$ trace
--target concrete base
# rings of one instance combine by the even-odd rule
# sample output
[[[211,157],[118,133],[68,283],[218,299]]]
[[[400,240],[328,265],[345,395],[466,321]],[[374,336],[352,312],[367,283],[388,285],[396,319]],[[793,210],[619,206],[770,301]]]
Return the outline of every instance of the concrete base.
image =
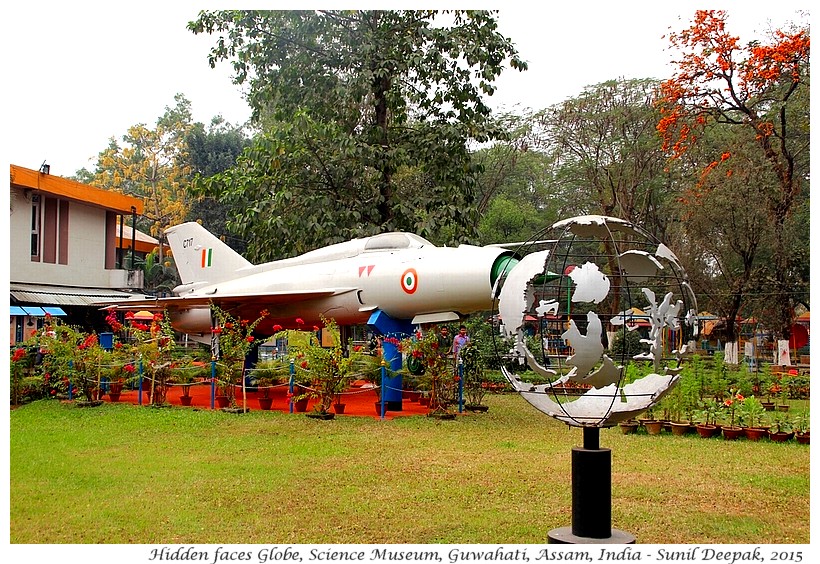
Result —
[[[548,544],[636,544],[636,537],[629,533],[615,529],[611,529],[611,536],[603,538],[582,537],[572,534],[572,527],[562,527],[551,530],[548,534]]]

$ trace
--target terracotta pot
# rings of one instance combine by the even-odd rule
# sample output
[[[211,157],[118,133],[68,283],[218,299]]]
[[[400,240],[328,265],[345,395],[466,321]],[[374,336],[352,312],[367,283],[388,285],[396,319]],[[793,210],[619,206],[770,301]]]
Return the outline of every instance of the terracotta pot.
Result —
[[[337,403],[332,405],[336,414],[343,414],[345,410],[346,404],[341,403]]]
[[[308,403],[310,398],[304,398],[294,402],[294,411],[299,413],[303,413],[307,411]]]
[[[663,422],[659,420],[645,420],[643,424],[649,435],[659,435],[661,432],[663,426]]]
[[[375,401],[375,410],[377,415],[380,416],[382,415],[382,403],[381,401],[377,401],[376,403]],[[384,408],[385,414],[386,416],[387,410],[387,402],[384,403]]]
[[[785,442],[791,439],[796,434],[793,432],[771,432],[771,430],[768,434],[769,439],[774,442]]]
[[[722,431],[724,439],[729,440],[735,440],[745,436],[744,429],[740,427],[723,427]]]
[[[639,423],[635,421],[626,421],[618,423],[623,435],[635,433],[639,427]]]
[[[795,437],[798,443],[801,444],[810,444],[810,432],[806,431],[808,432],[801,433],[797,433]]]
[[[111,402],[118,402],[120,399],[120,395],[122,395],[118,392],[110,391],[108,395]]]
[[[710,438],[719,435],[721,431],[717,426],[711,425],[702,424],[695,427],[699,435],[704,438]]]
[[[757,441],[765,437],[769,434],[767,429],[754,427],[748,427],[744,429],[745,437],[749,440],[753,441]]]
[[[688,423],[674,422],[670,422],[670,429],[673,435],[679,436],[683,436],[689,432],[690,425]]]
[[[259,405],[260,409],[265,410],[270,410],[272,405],[273,398],[269,397],[260,397],[258,398],[257,398]]]

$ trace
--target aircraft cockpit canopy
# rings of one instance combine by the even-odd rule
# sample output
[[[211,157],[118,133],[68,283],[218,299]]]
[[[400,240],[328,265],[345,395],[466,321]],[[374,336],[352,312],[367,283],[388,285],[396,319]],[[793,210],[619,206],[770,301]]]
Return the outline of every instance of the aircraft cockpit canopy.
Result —
[[[403,232],[390,232],[376,235],[369,238],[364,248],[366,251],[375,250],[403,249],[410,248],[420,248],[424,246],[434,246],[429,241],[415,234]]]

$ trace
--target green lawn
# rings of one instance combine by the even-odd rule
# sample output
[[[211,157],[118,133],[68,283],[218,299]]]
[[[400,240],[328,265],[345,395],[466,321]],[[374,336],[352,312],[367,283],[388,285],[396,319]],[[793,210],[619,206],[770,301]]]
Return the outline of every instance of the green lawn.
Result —
[[[10,542],[15,543],[460,543],[545,543],[550,529],[571,525],[570,448],[582,445],[582,433],[533,410],[520,396],[488,395],[489,412],[443,421],[425,417],[405,417],[382,421],[373,418],[341,417],[325,423],[301,415],[259,411],[238,415],[186,408],[152,408],[117,403],[82,409],[68,403],[40,401],[12,410],[10,416]],[[674,436],[622,435],[618,427],[601,431],[601,447],[612,448],[612,527],[634,534],[640,543],[809,543],[810,447],[791,442],[783,444]]]

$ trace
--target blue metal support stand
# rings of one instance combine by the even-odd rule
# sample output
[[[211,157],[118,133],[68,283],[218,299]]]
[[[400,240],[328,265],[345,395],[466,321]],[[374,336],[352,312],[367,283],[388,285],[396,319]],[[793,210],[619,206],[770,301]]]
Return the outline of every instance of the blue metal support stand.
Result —
[[[138,372],[139,376],[138,391],[138,401],[139,405],[142,405],[143,387],[143,362],[141,357],[139,363]]]
[[[458,412],[463,414],[463,409],[464,403],[463,399],[464,387],[464,369],[463,360],[459,357],[458,364],[458,378],[459,376],[458,389],[459,403]]]
[[[215,407],[216,383],[216,359],[212,357],[211,364],[211,409],[213,410]]]
[[[381,374],[382,392],[380,395],[380,418],[384,419],[386,411],[386,404],[384,384],[386,376],[386,369],[385,362],[383,361],[380,368]]]
[[[293,400],[294,384],[295,364],[294,359],[290,359],[290,364],[289,368],[290,372],[289,383],[289,412],[292,413],[294,412],[294,404]]]
[[[394,338],[398,341],[413,334],[413,327],[410,321],[393,319],[382,311],[375,310],[368,321],[368,326],[380,335]],[[402,407],[402,378],[400,374],[388,378],[385,371],[382,376],[382,398],[386,405],[386,410],[401,411]],[[383,338],[382,347],[384,360],[392,373],[396,373],[402,369],[402,355],[398,349],[398,345]]]

